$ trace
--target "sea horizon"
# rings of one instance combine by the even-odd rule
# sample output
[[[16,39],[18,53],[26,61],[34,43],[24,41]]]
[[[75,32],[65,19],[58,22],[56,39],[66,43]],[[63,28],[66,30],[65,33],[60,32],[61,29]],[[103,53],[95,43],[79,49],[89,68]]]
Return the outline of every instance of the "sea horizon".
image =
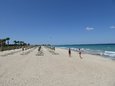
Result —
[[[67,44],[54,44],[54,46],[56,46],[60,45],[58,46],[63,45],[98,45],[102,44],[103,46],[103,44],[108,45],[109,44],[114,45],[115,43],[78,43],[80,44],[74,43],[71,43]]]

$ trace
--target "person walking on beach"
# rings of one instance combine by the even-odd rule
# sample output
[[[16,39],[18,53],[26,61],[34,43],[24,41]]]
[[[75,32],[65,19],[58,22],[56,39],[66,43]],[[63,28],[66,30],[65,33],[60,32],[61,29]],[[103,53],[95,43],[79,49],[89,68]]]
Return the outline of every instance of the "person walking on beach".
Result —
[[[70,47],[68,51],[69,57],[71,57],[71,51]]]
[[[81,54],[81,51],[79,47],[79,56],[82,60]]]
[[[22,51],[24,51],[24,45],[22,48]]]
[[[41,51],[41,46],[39,46],[38,51]]]

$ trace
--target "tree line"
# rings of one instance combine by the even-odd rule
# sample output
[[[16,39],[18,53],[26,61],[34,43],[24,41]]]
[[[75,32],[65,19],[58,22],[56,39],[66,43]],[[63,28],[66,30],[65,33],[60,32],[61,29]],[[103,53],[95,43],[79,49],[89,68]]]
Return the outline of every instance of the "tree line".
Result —
[[[3,51],[8,50],[21,48],[25,46],[30,46],[30,44],[28,43],[26,43],[23,41],[14,40],[13,43],[14,44],[10,44],[9,42],[10,38],[8,37],[6,38],[0,39],[0,51]]]

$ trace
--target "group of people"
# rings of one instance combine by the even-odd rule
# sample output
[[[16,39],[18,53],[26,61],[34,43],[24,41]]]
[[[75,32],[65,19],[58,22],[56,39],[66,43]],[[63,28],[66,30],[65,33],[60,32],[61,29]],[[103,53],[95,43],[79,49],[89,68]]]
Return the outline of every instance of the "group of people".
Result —
[[[81,52],[80,48],[79,47],[78,54],[79,52],[79,56],[82,60]],[[71,57],[71,51],[70,47],[68,51],[69,57]],[[41,51],[41,46],[38,47],[38,52]],[[22,49],[24,52],[24,47]],[[55,46],[53,49],[55,50]]]
[[[70,47],[68,51],[69,57],[71,57],[71,51]],[[78,53],[79,53],[79,57],[82,59],[80,47]]]

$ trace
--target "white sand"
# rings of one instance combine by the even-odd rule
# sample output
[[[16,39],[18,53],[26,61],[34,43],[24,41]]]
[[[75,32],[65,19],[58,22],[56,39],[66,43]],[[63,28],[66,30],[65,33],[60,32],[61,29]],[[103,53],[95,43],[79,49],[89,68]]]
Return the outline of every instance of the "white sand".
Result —
[[[29,53],[30,54],[24,55],[19,55],[23,53],[24,52],[18,52],[14,54],[6,56],[0,56],[0,86],[115,86],[115,61],[110,60],[102,57],[86,54],[83,54],[83,59],[80,59],[77,52],[72,52],[72,58],[68,57],[68,53],[67,50],[61,49],[56,49],[56,53],[59,53],[59,55],[52,55],[46,48],[42,48],[44,53],[44,56],[36,56],[37,52],[37,49],[34,50]],[[0,52],[0,55],[5,54]]]

